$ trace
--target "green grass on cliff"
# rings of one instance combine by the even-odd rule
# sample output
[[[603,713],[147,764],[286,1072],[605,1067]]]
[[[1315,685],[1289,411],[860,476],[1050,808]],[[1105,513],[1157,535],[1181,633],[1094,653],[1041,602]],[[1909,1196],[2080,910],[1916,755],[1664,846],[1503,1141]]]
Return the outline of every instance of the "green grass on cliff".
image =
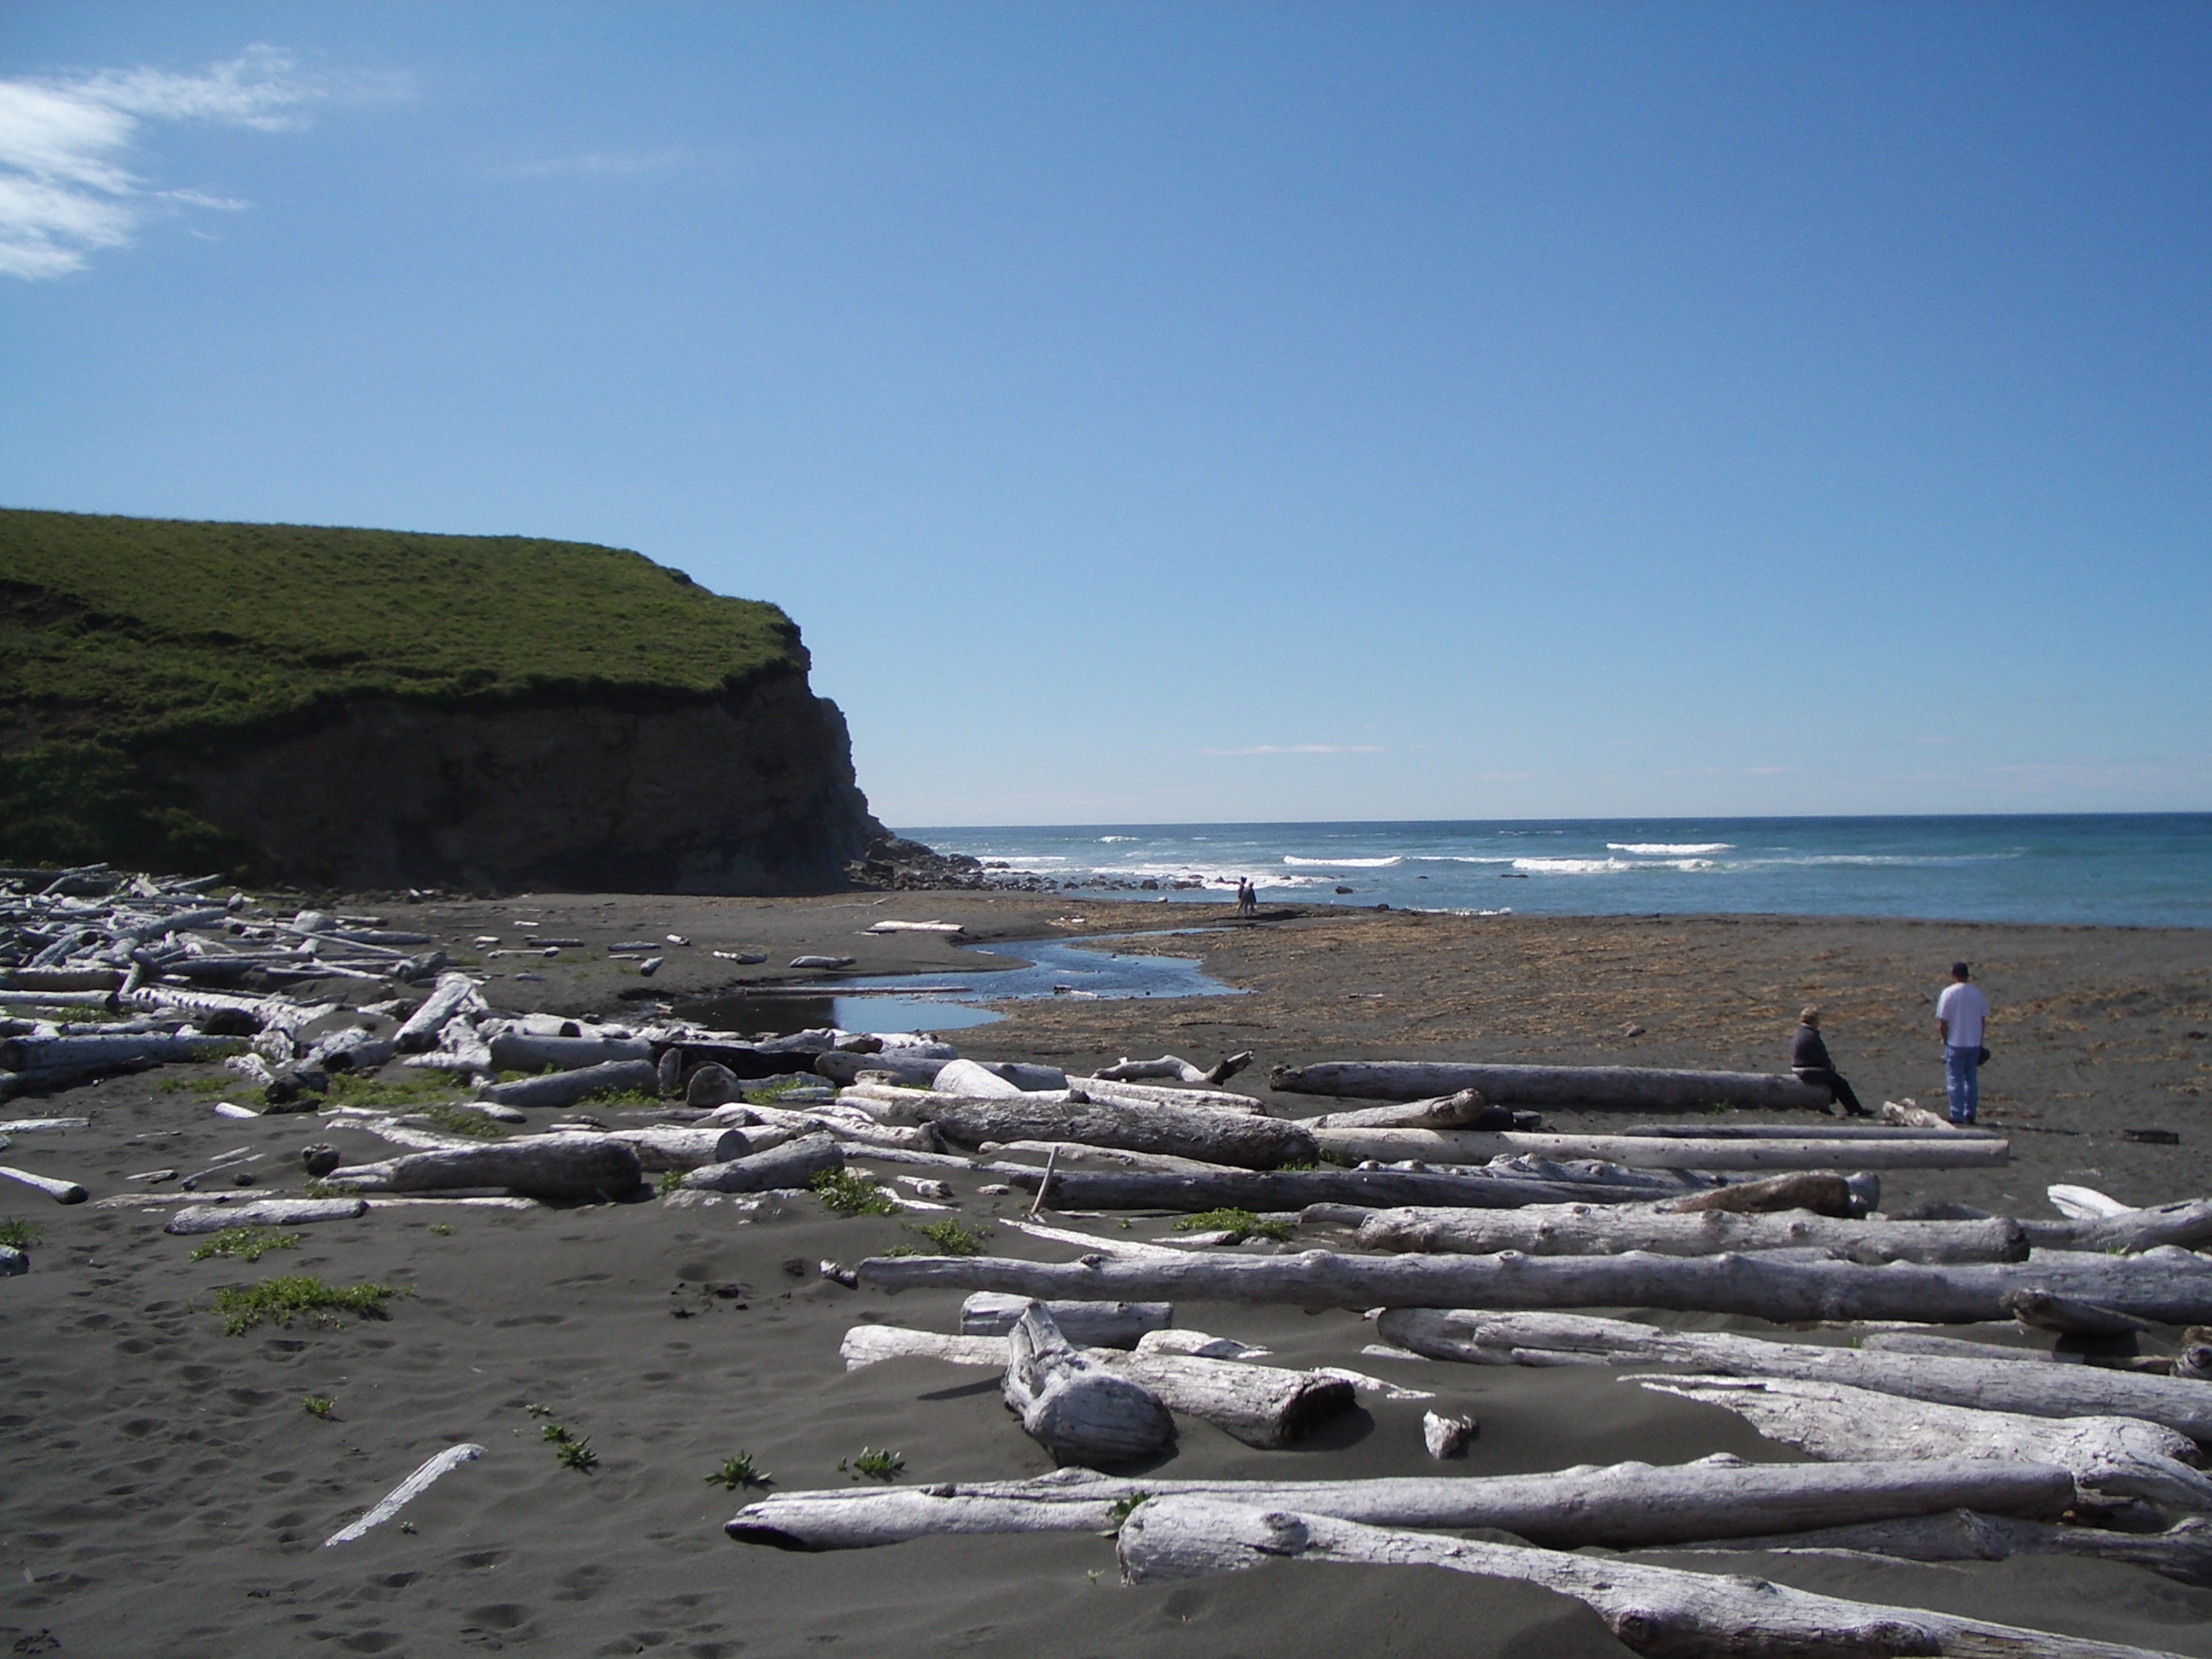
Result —
[[[297,526],[168,521],[0,509],[0,863],[111,861],[210,868],[234,864],[240,852],[163,791],[145,762],[307,725],[341,702],[385,696],[442,703],[554,701],[585,694],[697,696],[806,664],[795,626],[772,605],[717,596],[636,553],[582,543]]]

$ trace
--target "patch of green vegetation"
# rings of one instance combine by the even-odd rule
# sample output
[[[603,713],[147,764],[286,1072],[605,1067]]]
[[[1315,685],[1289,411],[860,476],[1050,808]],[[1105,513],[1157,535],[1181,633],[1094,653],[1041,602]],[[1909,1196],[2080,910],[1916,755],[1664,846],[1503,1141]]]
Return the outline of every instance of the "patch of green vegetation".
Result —
[[[957,1217],[931,1223],[909,1225],[909,1229],[930,1242],[939,1255],[955,1256],[977,1255],[983,1252],[986,1235],[970,1229]]]
[[[1195,1232],[1224,1231],[1232,1235],[1231,1243],[1255,1236],[1286,1242],[1291,1237],[1293,1224],[1286,1219],[1266,1219],[1249,1211],[1235,1208],[1222,1208],[1182,1217],[1174,1224],[1175,1230]]]
[[[664,1197],[682,1189],[683,1179],[687,1172],[680,1169],[671,1169],[662,1172],[658,1179],[657,1186],[659,1196]]]
[[[226,1071],[218,1075],[193,1077],[180,1077],[165,1080],[159,1086],[160,1091],[166,1093],[186,1092],[201,1096],[213,1096],[247,1086],[247,1081],[238,1073]]]
[[[0,861],[31,864],[102,859],[136,868],[249,868],[252,851],[207,822],[179,775],[197,757],[308,728],[343,703],[372,697],[444,705],[517,704],[610,692],[656,697],[705,696],[806,666],[795,627],[774,606],[718,596],[633,552],[570,543],[303,526],[169,521],[0,509]]]
[[[781,1097],[795,1090],[810,1086],[804,1079],[791,1079],[778,1083],[772,1086],[747,1090],[741,1095],[745,1103],[757,1105],[772,1104]]]
[[[221,1229],[190,1253],[190,1261],[198,1262],[219,1257],[236,1257],[251,1263],[271,1250],[296,1249],[302,1239],[298,1233],[279,1233],[256,1225]]]
[[[316,1179],[310,1179],[305,1183],[303,1190],[306,1197],[319,1198],[346,1198],[358,1196],[360,1188],[350,1182],[335,1183]]]
[[[592,1104],[620,1109],[654,1109],[663,1103],[657,1095],[634,1089],[611,1089],[594,1093],[586,1097]]]
[[[302,1401],[303,1409],[309,1414],[321,1420],[328,1421],[334,1417],[336,1402],[331,1397],[315,1395],[308,1395]]]
[[[887,1481],[893,1480],[905,1466],[904,1456],[893,1451],[874,1449],[864,1446],[861,1452],[849,1459],[841,1459],[837,1466],[839,1472],[849,1471],[869,1478]]]
[[[0,1223],[0,1245],[20,1250],[29,1250],[36,1243],[41,1230],[35,1224],[22,1218],[12,1218]]]
[[[575,1471],[588,1474],[599,1461],[588,1438],[575,1436],[563,1426],[548,1423],[543,1430],[543,1439],[555,1446],[556,1459],[561,1465]]]
[[[327,1103],[362,1109],[394,1108],[429,1111],[435,1109],[432,1096],[452,1096],[457,1090],[451,1082],[438,1078],[407,1077],[387,1080],[342,1072],[332,1072]]]
[[[507,1138],[509,1131],[505,1125],[484,1113],[450,1104],[434,1104],[419,1109],[419,1115],[447,1132],[467,1138],[490,1140]]]
[[[888,1195],[866,1177],[842,1169],[819,1172],[810,1182],[810,1190],[835,1213],[848,1217],[867,1215],[892,1215],[897,1207]]]
[[[528,1415],[537,1418],[550,1417],[552,1414],[552,1408],[543,1404],[531,1403],[523,1407]]]
[[[221,1287],[217,1291],[215,1308],[225,1318],[225,1333],[238,1336],[264,1322],[289,1326],[295,1316],[309,1315],[324,1324],[336,1325],[335,1310],[351,1311],[365,1318],[385,1318],[385,1302],[397,1293],[387,1287],[371,1283],[340,1288],[309,1276],[289,1275],[269,1279],[253,1286]]]
[[[453,1236],[454,1230],[450,1224],[442,1222],[433,1224],[429,1230],[435,1236],[446,1237]]]
[[[720,1468],[705,1477],[705,1484],[721,1484],[729,1490],[765,1486],[772,1483],[772,1476],[759,1467],[749,1452],[742,1451],[727,1459]]]
[[[1350,1154],[1335,1148],[1324,1147],[1319,1151],[1319,1159],[1322,1163],[1335,1166],[1348,1168],[1353,1166],[1355,1160]]]

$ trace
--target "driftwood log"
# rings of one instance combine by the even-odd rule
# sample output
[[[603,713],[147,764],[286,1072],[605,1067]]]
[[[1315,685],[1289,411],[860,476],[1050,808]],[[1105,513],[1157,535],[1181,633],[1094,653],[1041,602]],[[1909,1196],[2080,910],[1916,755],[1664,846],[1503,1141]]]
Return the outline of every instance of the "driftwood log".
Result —
[[[442,1476],[464,1463],[476,1459],[484,1450],[480,1445],[463,1443],[446,1449],[426,1461],[360,1518],[324,1541],[326,1548],[353,1541],[391,1518]]]
[[[1193,1085],[1214,1085],[1227,1080],[1250,1065],[1255,1055],[1247,1050],[1230,1056],[1212,1067],[1203,1069],[1175,1055],[1166,1055],[1151,1061],[1135,1061],[1125,1058],[1112,1066],[1101,1068],[1095,1076],[1108,1082],[1166,1079]]]
[[[658,1073],[650,1060],[639,1058],[583,1065],[573,1069],[498,1084],[479,1084],[475,1097],[504,1105],[519,1108],[559,1109],[574,1105],[598,1093],[636,1091],[651,1098],[658,1095]]]
[[[11,1246],[0,1246],[0,1277],[20,1275],[29,1271],[29,1259],[27,1252]]]
[[[1045,1201],[1058,1208],[1074,1210],[1150,1209],[1194,1211],[1228,1207],[1260,1212],[1300,1211],[1313,1204],[1331,1203],[1374,1206],[1417,1205],[1505,1209],[1534,1203],[1648,1201],[1656,1195],[1649,1187],[1595,1185],[1567,1181],[1503,1176],[1330,1168],[1307,1171],[1235,1171],[1204,1175],[1159,1173],[1057,1172],[1052,1176]],[[1042,1171],[1007,1173],[1013,1185],[1035,1192],[1043,1179]]]
[[[2212,1199],[2196,1198],[2139,1209],[2123,1209],[2114,1213],[2054,1221],[2031,1218],[2022,1223],[2031,1242],[2039,1247],[2085,1251],[2138,1251],[2168,1244],[2193,1249],[2212,1243]]]
[[[1168,1496],[1139,1504],[1119,1529],[1117,1548],[1125,1578],[1131,1583],[1172,1581],[1242,1570],[1277,1560],[1433,1567],[1538,1586],[1585,1603],[1635,1652],[1651,1655],[1757,1656],[1760,1659],[1889,1659],[1904,1654],[1988,1659],[1998,1654],[2036,1655],[2044,1659],[2144,1659],[2149,1650],[2047,1634],[1919,1610],[1866,1604],[1795,1591],[1758,1579],[1732,1578],[1564,1553],[1374,1528],[1307,1511],[1249,1508],[1202,1497]]]
[[[1481,1254],[1513,1250],[1540,1255],[1600,1255],[1637,1250],[1670,1255],[1704,1255],[1732,1251],[1815,1247],[1837,1250],[1853,1261],[1875,1264],[1895,1261],[1925,1262],[2016,1262],[2027,1260],[2030,1245],[2017,1223],[1999,1217],[1985,1222],[1885,1222],[1840,1220],[1802,1211],[1746,1216],[1713,1210],[1684,1214],[1635,1206],[1572,1205],[1495,1211],[1415,1207],[1373,1211],[1359,1224],[1356,1243],[1364,1249]]]
[[[745,1158],[754,1149],[747,1134],[732,1128],[692,1128],[658,1126],[606,1131],[605,1138],[627,1144],[637,1152],[642,1170],[651,1174],[676,1169],[687,1171]]]
[[[1934,1129],[1859,1122],[1708,1123],[1649,1123],[1627,1127],[1612,1132],[1627,1136],[1684,1139],[1818,1139],[1853,1143],[1870,1143],[1902,1140],[2003,1138],[1999,1130],[1945,1125]]]
[[[1300,1067],[1276,1067],[1270,1072],[1270,1086],[1281,1092],[1386,1100],[1420,1100],[1474,1089],[1492,1103],[1535,1107],[1620,1108],[1649,1110],[1700,1109],[1712,1105],[1825,1111],[1831,1103],[1828,1092],[1786,1075],[1617,1067],[1584,1067],[1374,1061],[1325,1063]]]
[[[1024,1140],[1071,1141],[1105,1147],[1185,1157],[1217,1165],[1260,1169],[1316,1161],[1319,1155],[1313,1135],[1293,1122],[1252,1115],[1236,1115],[1203,1108],[1123,1104],[1070,1099],[1050,1101],[1013,1095],[999,1099],[979,1099],[921,1109],[921,1116],[952,1143],[968,1147]]]
[[[1387,1527],[1505,1529],[1545,1548],[1646,1548],[1928,1516],[1958,1508],[2034,1518],[2060,1514],[2075,1497],[2073,1478],[2058,1466],[1967,1459],[1843,1464],[1751,1464],[1726,1454],[1662,1468],[1636,1462],[1538,1474],[1457,1478],[1422,1477],[1337,1481],[1121,1480],[1073,1469],[1026,1481],[961,1483],[891,1490],[843,1489],[776,1495],[746,1506],[724,1529],[738,1541],[804,1551],[873,1548],[935,1535],[1097,1531],[1114,1525],[1116,1506],[1140,1495],[1204,1495],[1261,1507],[1294,1508]]]
[[[1084,1346],[1134,1349],[1146,1334],[1171,1327],[1173,1318],[1173,1305],[1160,1302],[1092,1302],[1063,1301],[1046,1304],[1048,1311],[1068,1339]],[[960,1313],[960,1333],[973,1336],[1003,1337],[1031,1304],[1027,1299],[981,1291],[966,1298]]]
[[[1091,1077],[1070,1079],[1066,1086],[1086,1098],[1104,1103],[1141,1106],[1147,1104],[1207,1109],[1247,1115],[1265,1115],[1265,1105],[1255,1097],[1236,1092],[1203,1088],[1180,1087]]]
[[[826,1132],[804,1135],[777,1147],[734,1160],[691,1170],[681,1180],[686,1189],[726,1192],[744,1192],[806,1187],[817,1174],[843,1167],[844,1156],[836,1140]]]
[[[189,1236],[212,1233],[232,1227],[295,1225],[357,1218],[367,1212],[369,1206],[364,1199],[355,1197],[337,1198],[262,1199],[242,1204],[188,1205],[173,1214],[163,1230],[171,1235]]]
[[[1328,1113],[1300,1120],[1309,1129],[1336,1128],[1424,1128],[1427,1129],[1535,1128],[1534,1123],[1517,1123],[1514,1114],[1505,1109],[1491,1107],[1477,1090],[1466,1090],[1440,1097]]]
[[[2066,1555],[2115,1560],[2140,1567],[2182,1583],[2212,1588],[2212,1525],[2196,1516],[2186,1517],[2164,1531],[2143,1534],[1993,1516],[1961,1508],[1943,1514],[1705,1543],[1688,1547],[1732,1551],[1756,1550],[1789,1553],[1848,1551],[1925,1562],[2005,1560],[2018,1555]]]
[[[1211,1423],[1248,1445],[1264,1450],[1287,1446],[1356,1404],[1355,1386],[1347,1377],[1155,1349],[1132,1353],[1096,1346],[1080,1351],[1090,1363],[1141,1385],[1172,1409]],[[952,1336],[879,1325],[859,1325],[849,1330],[840,1349],[848,1371],[894,1358],[926,1357],[961,1365],[1001,1369],[1010,1362],[1009,1337]]]
[[[863,1283],[889,1293],[914,1288],[988,1289],[1043,1299],[1219,1300],[1325,1307],[1405,1306],[1536,1309],[1583,1306],[1641,1306],[1739,1314],[1782,1323],[1827,1319],[1906,1319],[1939,1325],[2008,1318],[2005,1298],[2020,1288],[2041,1288],[2174,1325],[2212,1321],[2212,1262],[2170,1247],[2129,1258],[2057,1253],[2022,1263],[1868,1266],[1772,1251],[1687,1259],[1637,1253],[1601,1257],[1418,1255],[1368,1256],[1317,1251],[1274,1255],[1193,1255],[1185,1259],[1103,1257],[1059,1264],[982,1256],[872,1258],[859,1265]]]
[[[1116,1464],[1136,1460],[1159,1452],[1174,1440],[1174,1422],[1166,1407],[1141,1383],[1114,1375],[1070,1343],[1042,1306],[1033,1302],[1003,1342],[1007,1354],[1002,1395],[1027,1432],[1062,1464]]]
[[[443,1189],[502,1188],[522,1196],[547,1199],[620,1198],[639,1185],[642,1168],[636,1151],[628,1145],[595,1135],[554,1134],[421,1152],[380,1163],[338,1168],[328,1178],[330,1183],[370,1192],[435,1192]]]
[[[545,1035],[512,1028],[490,1037],[488,1045],[493,1063],[499,1069],[537,1072],[549,1067],[563,1071],[617,1061],[653,1062],[651,1045],[644,1039],[597,1037]]]
[[[1821,1216],[1850,1217],[1862,1208],[1856,1185],[1876,1177],[1849,1177],[1827,1173],[1796,1173],[1724,1186],[1666,1202],[1666,1207],[1676,1212],[1718,1211],[1740,1214],[1760,1214],[1802,1209]],[[1870,1209],[1878,1199],[1878,1190],[1864,1207]]]
[[[2212,1510],[2212,1479],[2193,1465],[2199,1454],[2196,1443],[2176,1430],[2133,1418],[2101,1415],[2050,1419],[1910,1400],[1831,1382],[1789,1378],[1751,1380],[1701,1376],[1639,1376],[1625,1378],[1649,1389],[1732,1411],[1766,1438],[1797,1446],[1819,1459],[1839,1462],[1960,1456],[2055,1465],[2068,1469],[2085,1497],[2138,1499],[2192,1512]]]
[[[13,1181],[31,1188],[64,1205],[85,1203],[88,1197],[87,1190],[75,1182],[41,1175],[11,1166],[0,1166],[0,1178]]]
[[[436,1046],[442,1027],[474,1000],[480,1002],[475,982],[464,974],[441,975],[429,997],[399,1027],[393,1038],[398,1052],[410,1053],[426,1052]]]
[[[1840,1161],[1871,1169],[1985,1167],[2003,1165],[2009,1160],[2009,1141],[1990,1138],[1909,1139],[1842,1143],[1820,1139],[1758,1141],[1732,1137],[1694,1140],[1674,1137],[1539,1134],[1507,1130],[1323,1128],[1313,1133],[1323,1152],[1342,1158],[1478,1164],[1495,1157],[1524,1153],[1553,1158],[1601,1160],[1630,1168],[1729,1171],[1813,1170],[1832,1168]]]
[[[1385,1311],[1376,1325],[1379,1337],[1427,1357],[1488,1364],[1533,1365],[1651,1363],[1694,1365],[1704,1372],[1745,1377],[1789,1377],[1831,1382],[1911,1400],[2045,1418],[2120,1416],[2141,1418],[2212,1445],[2212,1389],[2190,1381],[2076,1364],[2055,1364],[1780,1342],[1732,1332],[1667,1331],[1647,1324],[1550,1313],[1491,1313],[1465,1309],[1400,1308]]]

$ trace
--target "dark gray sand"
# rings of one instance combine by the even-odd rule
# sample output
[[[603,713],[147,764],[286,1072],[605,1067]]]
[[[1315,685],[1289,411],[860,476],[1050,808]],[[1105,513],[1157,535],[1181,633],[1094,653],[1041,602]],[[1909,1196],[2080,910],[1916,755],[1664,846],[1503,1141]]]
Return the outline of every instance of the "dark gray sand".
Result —
[[[0,1211],[42,1230],[30,1274],[0,1282],[0,1650],[102,1655],[543,1654],[1560,1655],[1623,1652],[1586,1611],[1541,1592],[1435,1572],[1283,1566],[1233,1580],[1130,1591],[1117,1585],[1110,1542],[1088,1535],[928,1541],[884,1550],[804,1556],[732,1544],[719,1528],[743,1501],[703,1477],[742,1448],[786,1491],[849,1482],[836,1465],[870,1446],[903,1454],[902,1482],[1042,1473],[1048,1462],[1004,1412],[993,1375],[911,1360],[843,1374],[837,1340],[862,1319],[950,1330],[957,1295],[850,1293],[815,1272],[914,1238],[896,1218],[835,1219],[810,1199],[741,1224],[729,1208],[380,1206],[362,1220],[303,1228],[296,1249],[195,1264],[156,1211],[59,1206],[7,1186]],[[1984,1119],[2015,1130],[2011,1168],[1895,1178],[1891,1201],[1948,1197],[2043,1214],[2047,1181],[2078,1180],[2144,1203],[2210,1190],[2205,1153],[2212,935],[1798,920],[1484,920],[1327,913],[1147,945],[1195,955],[1253,995],[1199,1002],[1046,1002],[957,1038],[965,1052],[1069,1065],[1173,1050],[1200,1062],[1248,1046],[1267,1065],[1363,1054],[1773,1067],[1802,1001],[1822,1001],[1836,1057],[1871,1102],[1909,1092],[1938,1104],[1928,1005],[1954,955],[1976,958],[1998,1011]],[[804,901],[559,899],[383,909],[461,942],[527,919],[595,944],[673,931],[691,937],[650,983],[591,949],[523,967],[544,981],[495,983],[495,1001],[604,1014],[769,977],[801,950],[861,956],[862,971],[978,964],[933,938],[857,939],[869,918],[946,917],[1004,939],[1159,924],[1163,908],[951,893]],[[1287,1363],[1346,1364],[1427,1389],[1482,1421],[1464,1473],[1516,1472],[1618,1459],[1796,1459],[1720,1411],[1645,1393],[1600,1370],[1502,1370],[1360,1357],[1370,1331],[1355,1315],[1185,1304],[1178,1323],[1267,1344]],[[2049,1559],[1924,1567],[1849,1559],[1653,1556],[1866,1599],[1934,1607],[2185,1653],[2212,1655],[2212,1597],[2124,1566]],[[124,1174],[265,1147],[264,1187],[296,1190],[296,1148],[326,1132],[315,1119],[220,1120],[206,1096],[161,1086],[207,1070],[175,1067],[0,1108],[0,1116],[90,1112],[89,1130],[20,1135],[0,1160],[84,1181],[97,1199],[137,1191]],[[1373,1403],[1294,1452],[1258,1452],[1191,1421],[1163,1473],[1345,1477],[1437,1471],[1420,1449],[1420,1403]],[[388,1318],[223,1333],[213,1293],[281,1272],[396,1287]],[[321,1546],[428,1456],[461,1440],[486,1450],[359,1542]],[[588,1475],[562,1468],[541,1433],[548,1421],[588,1437],[600,1461]],[[1010,1205],[959,1178],[962,1215],[983,1224]],[[1067,1252],[1000,1228],[993,1249],[1058,1260]],[[2178,1148],[2120,1141],[2136,1126],[2177,1130]],[[771,963],[740,970],[709,951],[766,947]],[[1167,1219],[1138,1217],[1126,1236],[1165,1236]],[[310,1394],[336,1402],[328,1421],[302,1409]]]

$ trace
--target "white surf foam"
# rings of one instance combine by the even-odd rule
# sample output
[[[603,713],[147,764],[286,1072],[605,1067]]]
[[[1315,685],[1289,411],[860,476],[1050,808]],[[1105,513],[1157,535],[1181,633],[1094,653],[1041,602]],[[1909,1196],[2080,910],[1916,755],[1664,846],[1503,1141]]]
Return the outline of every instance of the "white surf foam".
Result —
[[[1607,843],[1608,850],[1647,857],[1671,857],[1706,855],[1732,850],[1736,844],[1723,842],[1678,843],[1641,842],[1637,843]]]
[[[1312,858],[1285,855],[1282,861],[1287,866],[1331,868],[1382,868],[1395,867],[1403,861],[1402,857],[1395,855],[1377,858]]]

